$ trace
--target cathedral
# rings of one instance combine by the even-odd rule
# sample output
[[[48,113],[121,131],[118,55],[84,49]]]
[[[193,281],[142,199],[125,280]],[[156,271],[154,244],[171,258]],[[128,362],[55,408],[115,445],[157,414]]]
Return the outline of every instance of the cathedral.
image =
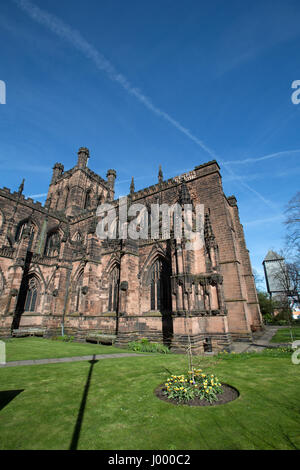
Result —
[[[183,352],[189,345],[196,354],[207,351],[230,350],[233,341],[249,340],[254,332],[263,328],[250,260],[239,215],[236,197],[224,195],[219,164],[214,160],[197,166],[190,172],[165,180],[160,167],[157,183],[136,192],[133,178],[126,204],[142,204],[149,209],[154,204],[200,204],[204,207],[203,228],[203,245],[197,250],[187,250],[185,239],[176,239],[171,229],[169,237],[126,239],[101,239],[97,234],[98,215],[97,208],[102,204],[109,204],[119,210],[119,201],[114,198],[116,170],[108,169],[105,180],[88,168],[89,150],[83,147],[78,150],[77,164],[66,172],[62,163],[55,163],[45,205],[23,196],[24,180],[16,193],[5,187],[0,190],[0,336],[7,336],[33,328],[47,337],[64,334],[74,335],[76,340],[84,341],[96,334],[114,338],[115,346],[124,346],[130,341],[145,338],[168,345],[172,351]]]

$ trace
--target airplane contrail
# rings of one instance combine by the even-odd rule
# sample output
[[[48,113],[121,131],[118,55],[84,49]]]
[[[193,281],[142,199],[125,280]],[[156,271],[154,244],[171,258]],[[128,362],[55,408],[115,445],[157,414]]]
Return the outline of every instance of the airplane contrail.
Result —
[[[108,60],[76,30],[72,28],[57,17],[33,4],[30,0],[11,0],[34,20],[47,28],[55,34],[68,42],[85,56],[93,62],[98,69],[106,73],[110,80],[116,82],[125,90],[134,97],[148,109],[158,116],[162,118],[185,135],[209,155],[214,159],[220,162],[231,176],[235,176],[241,185],[254,194],[268,206],[274,209],[274,205],[266,199],[257,191],[252,188],[236,175],[216,153],[213,149],[209,148],[204,142],[192,134],[192,132],[171,116],[152,103],[151,99],[143,94],[141,90],[133,86],[125,76],[117,71],[111,62]]]
[[[112,64],[91,44],[77,31],[66,24],[55,16],[41,9],[28,0],[13,0],[17,5],[29,15],[32,19],[45,26],[57,35],[69,42],[74,47],[83,53],[88,59],[92,60],[98,69],[105,72],[111,80],[116,82],[121,86],[129,93],[134,96],[145,106],[152,112],[166,120],[179,130],[186,135],[212,157],[216,157],[215,153],[204,144],[201,140],[196,137],[186,128],[168,114],[154,105],[150,99],[141,92],[138,88],[134,87],[124,75],[118,72]]]

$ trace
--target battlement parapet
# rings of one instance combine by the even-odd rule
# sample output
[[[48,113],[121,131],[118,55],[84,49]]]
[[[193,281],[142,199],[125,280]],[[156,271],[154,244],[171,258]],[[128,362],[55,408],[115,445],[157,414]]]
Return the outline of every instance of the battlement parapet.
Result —
[[[218,172],[220,168],[216,160],[211,161],[197,166],[192,170],[186,173],[170,178],[167,180],[159,182],[157,184],[147,187],[135,192],[131,196],[133,200],[142,198],[169,188],[175,186],[177,186],[183,182],[187,182],[202,176],[205,176],[211,172],[211,171],[208,167],[215,165]]]
[[[4,247],[0,248],[0,257],[13,258],[15,250],[14,249],[14,248],[3,246]]]
[[[65,179],[69,178],[77,171],[82,171],[86,173],[87,175],[92,177],[98,183],[102,184],[107,189],[108,189],[108,185],[107,181],[103,179],[100,175],[96,174],[95,172],[88,168],[80,168],[76,166],[68,170],[63,173],[55,180],[54,184],[56,184],[64,180]]]
[[[16,191],[12,192],[9,188],[3,187],[4,188],[0,188],[0,196],[6,197],[9,196],[12,200],[13,198],[16,202],[20,202],[25,203],[29,205],[34,208],[41,209],[45,209],[40,201],[34,201],[31,197],[27,197],[27,198],[22,194]]]

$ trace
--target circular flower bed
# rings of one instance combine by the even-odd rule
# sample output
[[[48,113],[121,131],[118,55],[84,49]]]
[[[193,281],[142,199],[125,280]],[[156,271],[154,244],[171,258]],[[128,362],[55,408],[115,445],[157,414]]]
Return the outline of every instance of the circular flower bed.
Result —
[[[226,384],[221,384],[218,378],[212,374],[210,375],[206,374],[200,369],[195,369],[188,372],[188,376],[182,375],[177,376],[173,375],[167,379],[166,383],[160,385],[155,391],[158,398],[176,404],[186,404],[192,406],[209,406],[223,404],[236,399],[239,395],[238,391],[232,387]]]

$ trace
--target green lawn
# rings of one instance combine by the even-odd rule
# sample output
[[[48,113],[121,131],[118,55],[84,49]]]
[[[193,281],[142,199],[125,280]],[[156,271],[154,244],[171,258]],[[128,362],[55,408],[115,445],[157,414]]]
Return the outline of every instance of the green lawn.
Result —
[[[280,328],[272,338],[270,343],[290,343],[292,342],[291,338],[290,329],[290,328]],[[292,329],[293,340],[300,340],[300,327],[298,326],[293,326],[291,329]]]
[[[300,366],[292,364],[290,354],[275,350],[262,353],[226,354],[216,357],[195,358],[196,365],[211,373],[215,373],[223,382],[233,385],[240,391],[240,398],[227,404],[213,407],[200,407],[176,406],[160,400],[154,395],[154,389],[170,375],[186,372],[187,361],[184,355],[157,355],[100,360],[93,366],[88,362],[65,363],[5,368],[0,369],[1,391],[23,390],[0,411],[0,449],[69,449],[73,441],[73,448],[119,450],[124,449],[185,450],[198,449],[300,449],[300,404],[299,400]],[[36,349],[40,344],[41,353],[40,357],[44,357],[43,343],[34,338],[10,343],[11,357],[15,357],[14,348],[18,349],[22,343],[29,347],[30,341]],[[61,348],[66,348],[63,356],[67,355],[66,350],[75,345],[53,342],[61,352]],[[73,438],[77,430],[78,443]],[[83,396],[87,401],[81,407]],[[91,381],[87,389],[87,378]]]
[[[35,337],[27,337],[23,338],[14,338],[6,340],[6,360],[9,361],[36,359],[61,358],[66,357],[92,355],[95,354],[106,354],[126,352],[130,352],[130,351],[114,347],[114,346],[101,345],[90,343],[62,342],[64,341],[51,340]]]

